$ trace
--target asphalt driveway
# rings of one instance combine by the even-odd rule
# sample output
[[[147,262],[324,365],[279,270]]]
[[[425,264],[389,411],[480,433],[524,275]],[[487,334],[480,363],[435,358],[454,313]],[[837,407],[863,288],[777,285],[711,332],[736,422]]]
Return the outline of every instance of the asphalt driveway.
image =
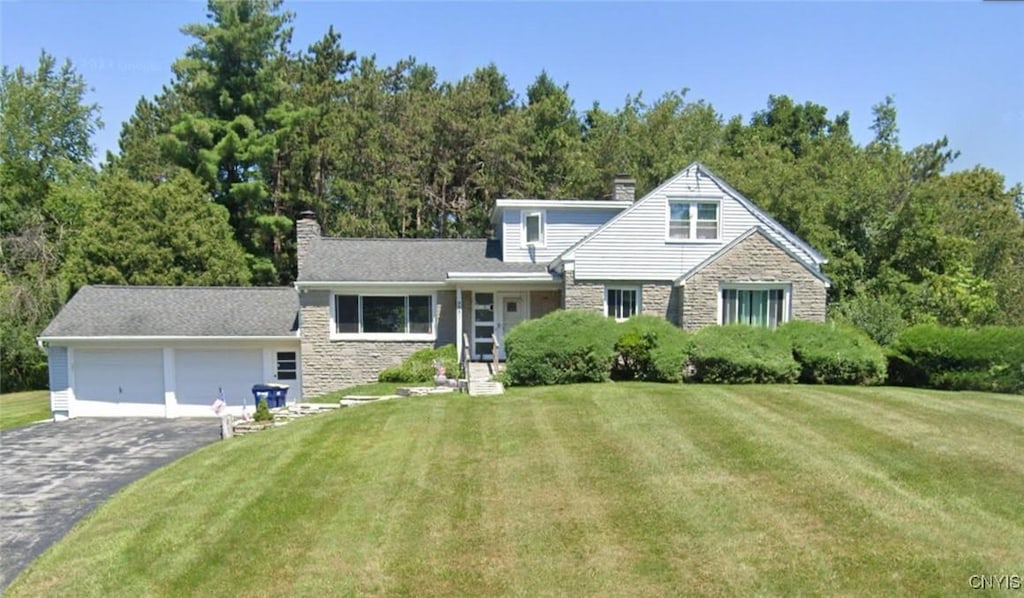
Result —
[[[75,523],[126,484],[200,447],[219,439],[219,422],[215,419],[76,419],[58,423],[48,422],[0,432],[0,591],[7,587],[28,564],[52,544],[64,536]]]

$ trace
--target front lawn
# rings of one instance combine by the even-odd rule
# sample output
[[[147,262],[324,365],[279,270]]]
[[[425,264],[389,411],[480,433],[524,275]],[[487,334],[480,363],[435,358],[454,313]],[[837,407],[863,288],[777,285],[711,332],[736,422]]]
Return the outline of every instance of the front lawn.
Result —
[[[451,396],[394,400],[306,418],[282,428],[210,446],[128,487],[78,526],[15,582],[8,595],[311,595],[332,594],[479,595],[940,595],[969,593],[971,576],[1024,574],[1024,397],[905,389],[792,386],[681,386],[622,383],[514,390],[500,397]]]
[[[387,383],[375,382],[354,386],[309,399],[308,402],[315,403],[336,403],[345,396],[353,395],[360,396],[382,396],[395,394],[398,387],[423,386],[432,386],[434,383],[409,384],[411,383]]]
[[[0,394],[0,430],[24,425],[48,419],[51,417],[49,397],[49,390],[31,391],[4,394]]]

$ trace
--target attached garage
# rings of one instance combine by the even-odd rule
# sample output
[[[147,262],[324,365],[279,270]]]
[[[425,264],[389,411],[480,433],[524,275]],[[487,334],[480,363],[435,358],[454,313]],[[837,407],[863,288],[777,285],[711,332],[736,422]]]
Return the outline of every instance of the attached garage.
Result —
[[[288,384],[288,401],[301,399],[297,295],[292,288],[234,288],[89,286],[81,288],[40,336],[40,342],[47,345],[50,364],[51,407],[55,418],[88,417],[191,417],[214,416],[211,405],[219,396],[226,401],[230,412],[241,413],[243,406],[253,410],[251,386],[260,383]]]

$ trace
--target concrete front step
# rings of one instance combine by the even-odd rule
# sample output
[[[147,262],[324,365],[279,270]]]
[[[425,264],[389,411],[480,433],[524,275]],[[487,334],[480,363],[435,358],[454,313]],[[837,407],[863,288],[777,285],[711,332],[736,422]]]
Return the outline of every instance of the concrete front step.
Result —
[[[470,396],[499,395],[504,393],[504,388],[502,383],[495,381],[471,381],[469,385],[469,392]]]

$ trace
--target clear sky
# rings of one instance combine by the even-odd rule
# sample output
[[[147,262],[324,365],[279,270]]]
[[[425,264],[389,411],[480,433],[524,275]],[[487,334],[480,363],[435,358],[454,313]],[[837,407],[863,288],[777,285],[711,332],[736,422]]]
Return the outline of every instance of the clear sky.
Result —
[[[520,95],[542,69],[568,87],[581,112],[597,101],[608,110],[621,106],[627,93],[653,100],[668,91],[689,88],[689,100],[706,99],[725,117],[749,115],[765,106],[769,94],[786,94],[798,102],[811,101],[827,106],[831,114],[849,110],[854,137],[862,144],[870,139],[871,107],[889,94],[895,95],[902,143],[906,148],[947,135],[962,155],[953,167],[960,170],[980,163],[1003,172],[1010,183],[1024,182],[1024,2],[868,3],[757,2],[753,3],[422,3],[309,1],[285,3],[296,14],[294,48],[305,48],[334,24],[346,48],[360,55],[376,54],[382,65],[410,55],[437,68],[442,79],[453,80],[493,61]],[[206,20],[204,1],[104,1],[0,0],[2,64],[34,66],[41,48],[60,58],[70,58],[93,90],[89,100],[99,103],[106,126],[93,140],[100,154],[117,148],[117,134],[140,96],[154,96],[171,78],[170,63],[182,54],[190,40],[178,31],[182,24]]]

